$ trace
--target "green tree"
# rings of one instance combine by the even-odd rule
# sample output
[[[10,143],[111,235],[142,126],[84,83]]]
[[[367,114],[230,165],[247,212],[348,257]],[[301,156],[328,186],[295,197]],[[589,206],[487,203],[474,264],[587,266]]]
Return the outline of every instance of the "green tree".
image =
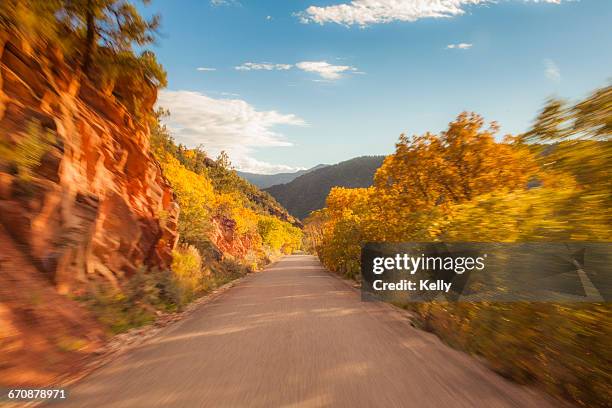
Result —
[[[612,85],[598,89],[587,98],[574,106],[571,113],[574,120],[573,131],[589,138],[607,141],[610,141],[612,136]]]
[[[531,129],[523,135],[523,140],[553,141],[563,139],[570,135],[570,129],[567,123],[568,119],[568,109],[564,101],[556,98],[551,98],[546,103],[544,107],[537,117]]]
[[[531,142],[544,142],[559,141],[570,138],[575,139],[590,139],[608,141],[612,138],[612,84],[594,91],[590,96],[570,107],[562,100],[553,98],[548,100],[546,104],[535,120],[531,129],[521,137],[525,140]]]
[[[159,16],[154,16],[150,19],[146,19],[141,16],[135,6],[126,0],[64,0],[60,11],[61,21],[68,26],[81,37],[83,42],[81,67],[84,72],[88,72],[97,55],[99,44],[118,55],[126,51],[131,53],[133,44],[142,46],[153,42],[155,32],[159,26]],[[143,0],[143,4],[148,4],[150,0]]]

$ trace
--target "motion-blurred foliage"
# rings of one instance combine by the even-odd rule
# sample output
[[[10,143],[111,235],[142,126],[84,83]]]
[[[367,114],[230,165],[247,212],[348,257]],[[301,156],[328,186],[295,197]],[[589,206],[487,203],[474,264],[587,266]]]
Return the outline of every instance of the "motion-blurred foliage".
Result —
[[[57,50],[64,60],[80,74],[90,79],[100,90],[116,96],[136,118],[141,119],[150,113],[142,111],[142,101],[152,99],[151,88],[155,89],[166,85],[166,74],[153,53],[143,48],[154,42],[159,24],[159,15],[147,19],[140,14],[136,6],[127,0],[3,0],[0,4],[0,29],[21,37],[30,43],[39,43]],[[145,5],[149,0],[142,0]]]
[[[374,186],[366,189],[333,188],[327,199],[326,208],[311,214],[305,225],[306,247],[316,252],[327,268],[351,278],[358,279],[360,267],[360,247],[364,242],[439,241],[512,242],[541,241],[612,241],[612,86],[596,90],[589,98],[571,106],[562,101],[551,99],[539,115],[530,131],[518,137],[506,137],[502,143],[495,141],[496,124],[485,129],[483,120],[479,115],[463,113],[440,135],[401,136],[394,154],[388,156],[376,174]],[[414,311],[421,326],[436,333],[450,344],[486,358],[496,370],[520,382],[539,383],[550,392],[585,406],[603,406],[612,400],[611,349],[612,322],[610,304],[460,303],[405,304]]]
[[[43,157],[50,149],[55,142],[55,134],[49,130],[42,127],[38,121],[29,121],[24,132],[15,140],[0,140],[0,165],[5,166],[23,182],[27,182],[31,179],[33,170],[40,165]]]

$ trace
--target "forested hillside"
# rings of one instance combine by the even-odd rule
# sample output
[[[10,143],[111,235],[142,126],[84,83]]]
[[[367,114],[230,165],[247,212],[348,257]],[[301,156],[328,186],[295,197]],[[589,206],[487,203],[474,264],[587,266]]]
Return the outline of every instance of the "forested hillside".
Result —
[[[288,173],[266,174],[258,174],[246,172],[237,172],[238,175],[261,189],[264,189],[275,185],[288,183],[292,181],[296,178],[302,175],[327,166],[328,165],[320,164],[312,168]]]
[[[229,254],[245,265],[253,269],[257,269],[269,262],[270,258],[281,253],[290,253],[301,246],[301,238],[300,223],[275,201],[271,196],[239,177],[232,168],[228,157],[223,153],[215,160],[208,157],[205,152],[199,149],[188,149],[184,146],[176,143],[165,126],[159,122],[159,117],[152,118],[151,147],[175,193],[181,209],[178,225],[180,241],[197,249],[199,253],[211,262],[223,258],[223,254]]]
[[[265,189],[294,216],[301,219],[305,218],[310,212],[323,208],[325,204],[325,199],[333,187],[343,187],[352,188],[369,187],[373,181],[373,175],[383,162],[384,156],[363,156],[315,170],[301,176],[286,184],[278,185]]]
[[[305,230],[312,248],[328,268],[350,278],[359,277],[361,245],[367,242],[522,242],[611,241],[612,209],[612,86],[594,91],[588,98],[574,104],[552,99],[538,116],[532,129],[526,134],[496,142],[497,124],[486,125],[483,118],[473,113],[463,113],[438,135],[428,133],[413,137],[401,136],[394,151],[376,172],[374,186],[366,188],[333,188],[327,199],[325,208],[312,214],[306,221]],[[403,305],[415,312],[422,327],[437,334],[452,345],[485,358],[497,371],[520,382],[537,384],[550,392],[585,406],[607,406],[610,400],[609,341],[612,314],[609,303],[544,303],[434,302]]]

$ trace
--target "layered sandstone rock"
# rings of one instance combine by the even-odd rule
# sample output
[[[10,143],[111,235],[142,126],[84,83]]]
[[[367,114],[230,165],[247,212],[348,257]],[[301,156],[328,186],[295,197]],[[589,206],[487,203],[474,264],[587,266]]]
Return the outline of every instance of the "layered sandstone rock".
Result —
[[[212,220],[212,227],[209,238],[218,251],[219,250],[222,256],[228,254],[239,259],[243,259],[250,251],[254,246],[250,237],[239,234],[236,230],[236,221],[232,219],[224,217],[214,217]]]
[[[149,152],[149,132],[147,126],[136,121],[109,91],[103,93],[64,62],[60,53],[50,48],[33,46],[0,31],[0,355],[4,361],[0,365],[0,377],[11,380],[7,373],[27,373],[28,362],[7,358],[26,359],[31,356],[32,366],[43,371],[29,376],[33,383],[41,383],[55,370],[37,360],[46,354],[56,362],[65,361],[51,352],[68,341],[68,352],[86,350],[85,344],[98,344],[103,335],[99,326],[92,317],[67,295],[80,294],[91,283],[107,282],[119,287],[139,269],[168,268],[177,238],[176,228],[178,207],[158,165]],[[151,87],[148,98],[141,102],[143,111],[151,109],[157,92]],[[67,371],[63,365],[55,371]]]
[[[51,134],[54,140],[49,144],[40,164],[32,170],[32,180],[22,181],[6,162],[0,165],[0,221],[37,267],[62,293],[71,292],[92,277],[102,276],[116,285],[142,267],[167,267],[177,236],[175,231],[178,212],[170,187],[163,177],[159,166],[148,152],[149,135],[147,126],[135,123],[124,107],[111,96],[102,94],[88,80],[82,80],[63,62],[59,53],[30,49],[15,39],[6,38],[0,41],[0,139],[16,146],[25,137],[31,137],[32,130]],[[154,97],[148,103],[143,109],[151,109]]]

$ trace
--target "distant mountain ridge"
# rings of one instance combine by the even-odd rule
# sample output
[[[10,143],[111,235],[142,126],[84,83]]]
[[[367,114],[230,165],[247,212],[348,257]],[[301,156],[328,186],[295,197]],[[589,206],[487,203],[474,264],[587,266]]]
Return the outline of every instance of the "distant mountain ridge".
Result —
[[[289,183],[299,176],[303,175],[315,170],[329,166],[325,164],[320,164],[312,168],[290,173],[282,173],[267,175],[269,174],[260,174],[236,171],[238,175],[261,189],[267,188],[273,186],[273,185]]]
[[[263,189],[269,193],[294,216],[302,220],[312,211],[325,207],[325,201],[332,187],[337,186],[341,187],[356,188],[368,187],[372,185],[374,173],[381,166],[385,156],[362,156],[311,171],[296,178],[289,183],[276,185]]]

